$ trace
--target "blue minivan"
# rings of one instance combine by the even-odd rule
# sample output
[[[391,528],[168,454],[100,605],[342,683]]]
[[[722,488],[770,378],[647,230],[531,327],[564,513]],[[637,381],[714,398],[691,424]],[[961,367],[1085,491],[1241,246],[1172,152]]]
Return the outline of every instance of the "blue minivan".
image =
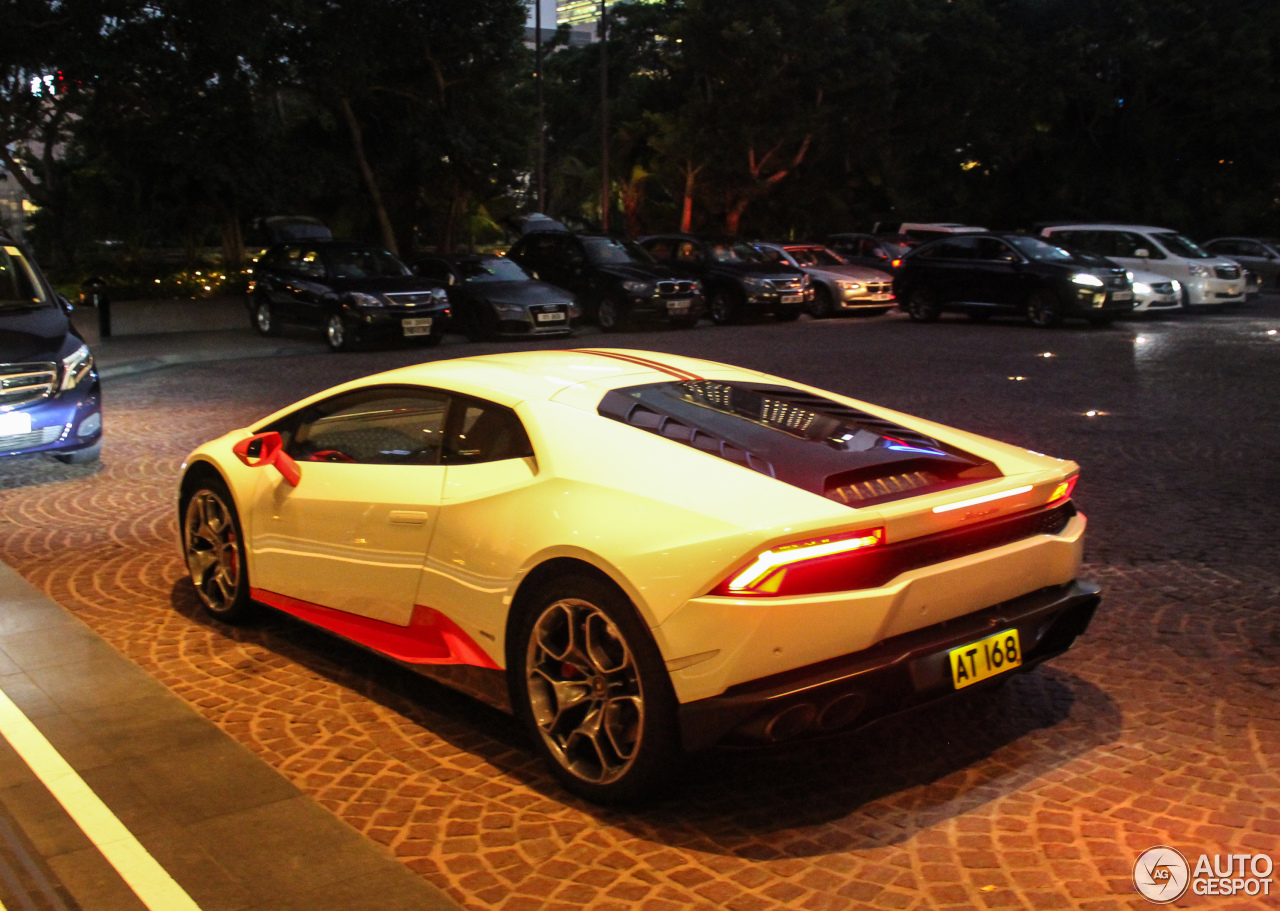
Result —
[[[99,380],[91,354],[68,320],[69,304],[53,290],[29,254],[0,227],[0,456],[43,452],[67,463],[87,463],[99,459],[102,442],[101,394]]]

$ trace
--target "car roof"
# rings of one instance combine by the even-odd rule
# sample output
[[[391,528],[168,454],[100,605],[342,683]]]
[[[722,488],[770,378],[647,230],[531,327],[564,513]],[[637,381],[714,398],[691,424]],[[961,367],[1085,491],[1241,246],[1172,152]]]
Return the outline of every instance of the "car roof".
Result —
[[[1082,223],[1078,224],[1065,224],[1049,226],[1043,229],[1051,233],[1063,230],[1126,230],[1151,233],[1179,233],[1170,228],[1147,225],[1104,223]]]

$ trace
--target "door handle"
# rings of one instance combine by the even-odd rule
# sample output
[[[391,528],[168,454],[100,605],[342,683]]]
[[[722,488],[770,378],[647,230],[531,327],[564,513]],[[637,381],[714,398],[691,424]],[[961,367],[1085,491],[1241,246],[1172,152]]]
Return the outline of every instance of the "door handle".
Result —
[[[423,511],[409,510],[392,510],[389,514],[389,522],[392,524],[421,525],[425,524],[429,516],[427,512]]]

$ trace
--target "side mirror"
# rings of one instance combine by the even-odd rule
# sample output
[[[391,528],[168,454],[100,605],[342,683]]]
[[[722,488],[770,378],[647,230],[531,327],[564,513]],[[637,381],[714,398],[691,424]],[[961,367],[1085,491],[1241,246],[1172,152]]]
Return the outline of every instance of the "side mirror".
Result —
[[[1146,248],[1137,248],[1134,252],[1134,256],[1140,258],[1149,258],[1150,254],[1149,250]]]
[[[296,461],[284,451],[280,433],[272,431],[253,435],[237,443],[232,447],[232,451],[244,465],[254,468],[274,465],[287,483],[296,488],[301,479],[301,471]]]
[[[451,274],[448,276],[447,283],[450,287],[451,286],[455,285],[456,281],[455,275]]]
[[[64,313],[69,314],[73,312],[74,307],[66,297],[60,294],[56,294],[56,299]]]

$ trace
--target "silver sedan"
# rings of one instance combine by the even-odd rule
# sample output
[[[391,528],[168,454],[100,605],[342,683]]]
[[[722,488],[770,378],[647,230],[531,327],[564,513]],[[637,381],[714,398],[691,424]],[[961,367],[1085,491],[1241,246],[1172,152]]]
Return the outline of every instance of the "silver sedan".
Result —
[[[801,270],[810,276],[814,292],[809,311],[814,318],[827,318],[843,312],[859,312],[869,314],[885,313],[893,304],[895,299],[892,287],[892,277],[884,272],[851,264],[829,249],[819,244],[784,244],[757,242],[754,246],[769,260],[788,264]]]

